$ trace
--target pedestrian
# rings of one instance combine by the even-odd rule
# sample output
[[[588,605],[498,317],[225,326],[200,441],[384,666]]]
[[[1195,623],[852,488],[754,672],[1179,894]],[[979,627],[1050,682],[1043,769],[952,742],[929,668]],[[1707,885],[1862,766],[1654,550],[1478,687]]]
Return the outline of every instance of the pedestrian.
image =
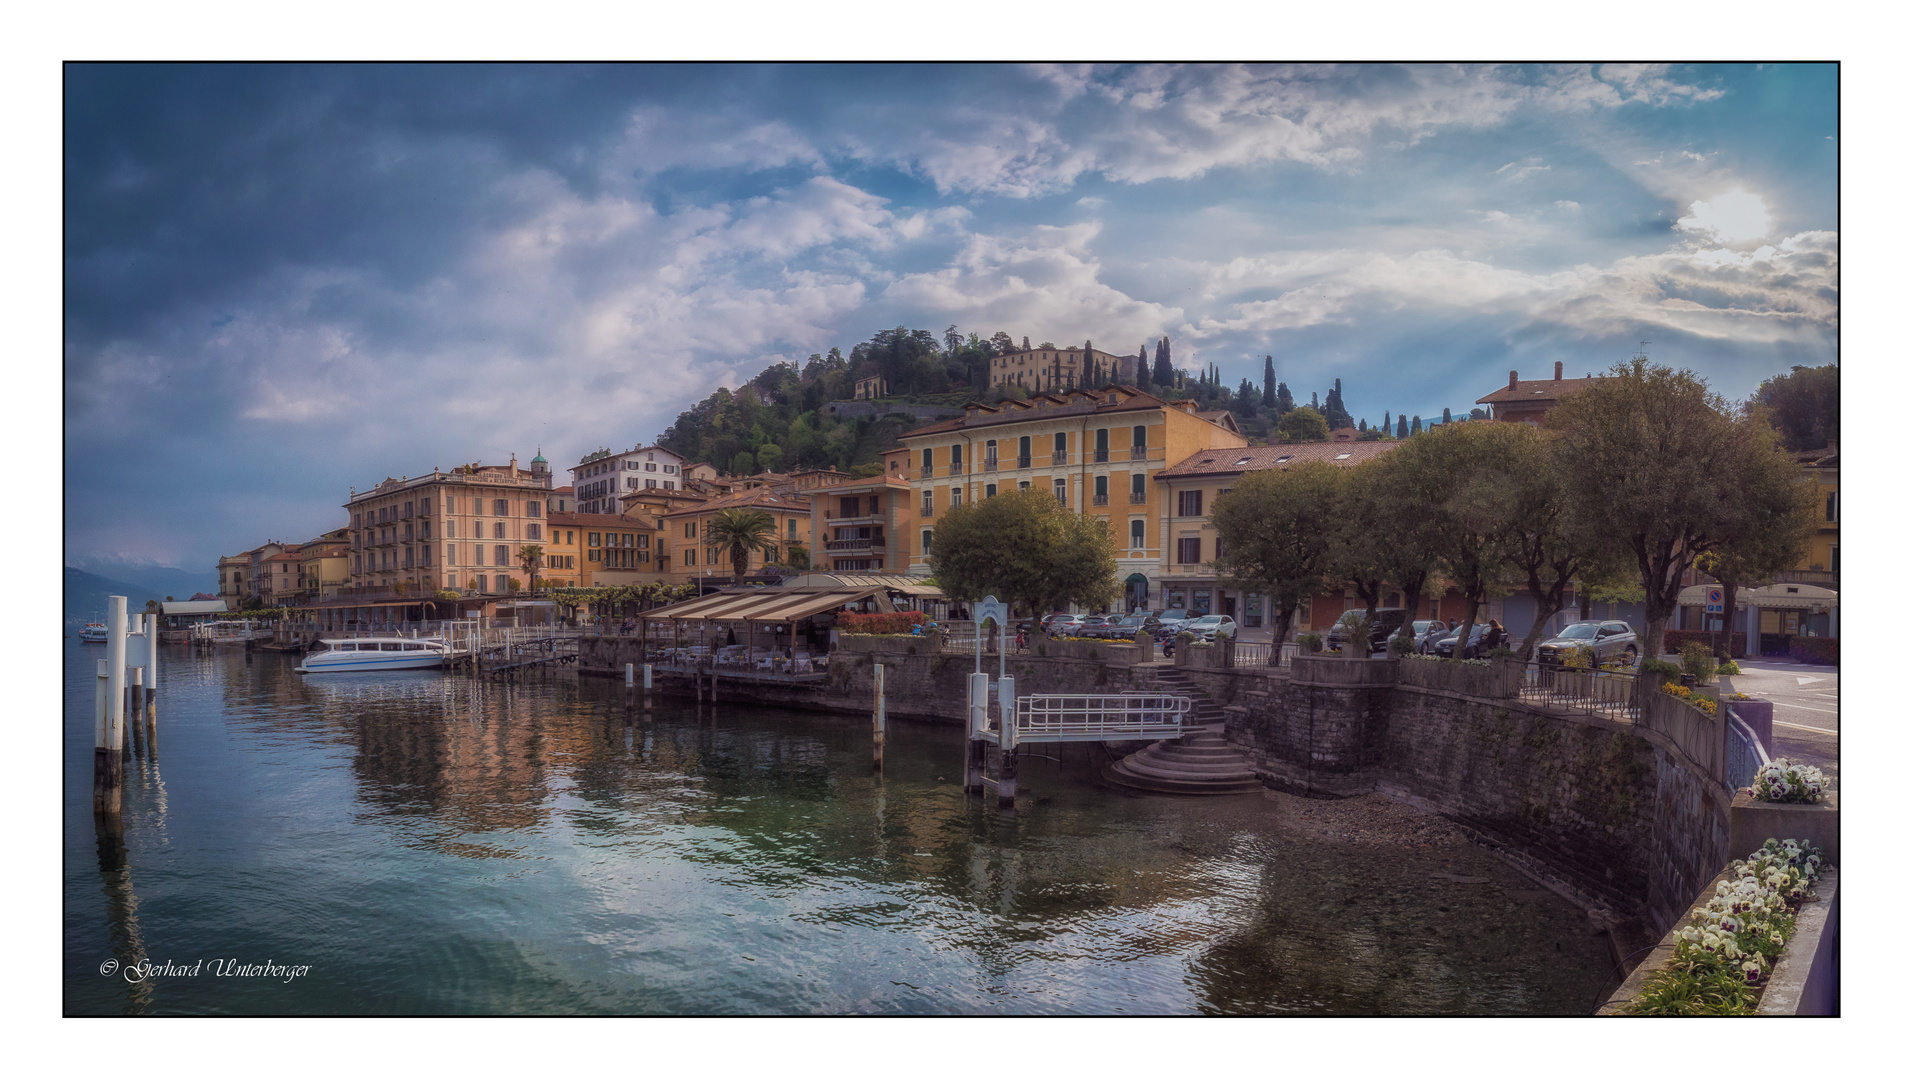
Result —
[[[1506,638],[1506,633],[1498,620],[1489,619],[1485,647],[1489,651],[1500,646]]]

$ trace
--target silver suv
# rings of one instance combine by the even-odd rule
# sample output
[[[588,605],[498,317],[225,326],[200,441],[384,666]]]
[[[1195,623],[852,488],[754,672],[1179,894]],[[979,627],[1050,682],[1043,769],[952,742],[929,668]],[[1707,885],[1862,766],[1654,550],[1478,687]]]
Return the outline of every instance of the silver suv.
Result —
[[[1638,638],[1631,626],[1621,621],[1572,623],[1539,646],[1535,654],[1540,664],[1548,666],[1560,666],[1583,646],[1592,649],[1596,664],[1603,664],[1616,659],[1623,660],[1629,665],[1636,663],[1640,654]]]

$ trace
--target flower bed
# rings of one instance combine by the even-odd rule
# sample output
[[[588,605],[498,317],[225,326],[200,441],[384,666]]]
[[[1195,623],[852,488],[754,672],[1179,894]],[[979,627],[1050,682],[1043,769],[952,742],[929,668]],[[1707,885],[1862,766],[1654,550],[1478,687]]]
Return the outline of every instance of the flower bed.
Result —
[[[1668,682],[1662,685],[1661,691],[1678,698],[1711,715],[1717,712],[1718,703],[1714,698],[1697,692],[1680,684]]]
[[[1751,788],[1745,790],[1757,800],[1776,803],[1820,803],[1824,796],[1829,783],[1820,769],[1811,765],[1793,763],[1785,759],[1778,759],[1756,771]]]
[[[1676,932],[1673,956],[1662,969],[1650,975],[1623,1011],[1638,1015],[1751,1015],[1756,1011],[1763,986],[1788,944],[1799,908],[1814,896],[1814,884],[1824,865],[1820,848],[1807,841],[1769,839],[1745,861],[1735,861],[1705,906],[1693,909],[1682,927]]]
[[[1835,666],[1839,665],[1839,638],[1795,637],[1789,643],[1789,653],[1793,659],[1800,662]]]

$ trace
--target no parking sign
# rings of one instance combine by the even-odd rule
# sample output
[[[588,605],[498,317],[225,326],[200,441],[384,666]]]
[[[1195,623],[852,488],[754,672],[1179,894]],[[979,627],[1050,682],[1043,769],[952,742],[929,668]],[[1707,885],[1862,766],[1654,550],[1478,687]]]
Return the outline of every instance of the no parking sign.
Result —
[[[1705,612],[1711,614],[1724,613],[1724,600],[1722,588],[1708,588],[1706,595],[1706,603],[1704,607]]]

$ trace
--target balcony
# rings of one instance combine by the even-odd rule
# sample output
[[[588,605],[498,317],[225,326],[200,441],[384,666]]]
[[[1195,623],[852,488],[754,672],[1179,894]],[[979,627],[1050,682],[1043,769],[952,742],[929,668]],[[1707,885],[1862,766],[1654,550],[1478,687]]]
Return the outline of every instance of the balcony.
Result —
[[[960,462],[952,462],[948,468],[948,475],[953,476],[962,475],[964,472],[964,465]]]
[[[1136,461],[1142,461],[1147,460],[1147,456],[1148,448],[1144,446],[1135,446],[1131,448],[1131,460]]]
[[[923,504],[920,511],[920,516],[924,518],[932,517],[934,512],[932,506]]]
[[[867,539],[835,540],[826,542],[826,550],[836,552],[866,551],[886,546],[884,537],[875,537]]]
[[[998,471],[999,463],[997,458],[989,458],[984,462],[983,471],[991,473]]]
[[[1058,466],[1067,464],[1068,456],[1067,451],[1057,450],[1052,453],[1052,464]]]
[[[1146,493],[1142,491],[1129,492],[1129,505],[1145,505],[1147,501]]]
[[[1105,506],[1109,505],[1109,494],[1097,493],[1092,498],[1092,504],[1097,507]]]
[[[934,478],[934,467],[930,465],[924,465],[921,469],[921,478],[926,479]]]
[[[1109,461],[1110,453],[1108,449],[1101,448],[1094,451],[1094,459],[1096,463],[1105,463]]]
[[[1031,468],[1032,464],[1032,457],[1029,455],[1022,455],[1017,457],[1016,462],[1016,468],[1023,469]]]

